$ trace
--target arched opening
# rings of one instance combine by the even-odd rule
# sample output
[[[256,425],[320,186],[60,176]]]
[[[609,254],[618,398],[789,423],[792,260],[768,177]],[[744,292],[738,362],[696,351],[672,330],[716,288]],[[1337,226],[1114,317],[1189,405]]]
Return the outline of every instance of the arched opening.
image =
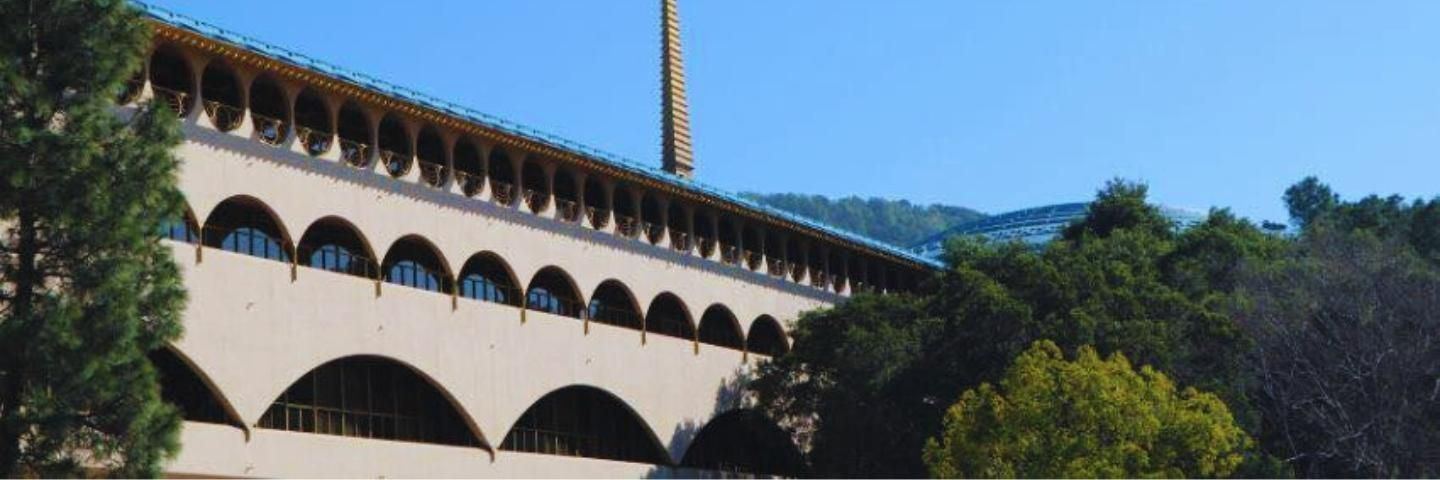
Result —
[[[542,165],[535,161],[526,161],[521,169],[522,194],[527,207],[534,213],[541,213],[549,208],[551,193],[549,186],[549,179]]]
[[[193,244],[199,242],[199,226],[190,207],[186,205],[183,212],[179,218],[168,218],[162,221],[160,229],[162,237],[170,240]]]
[[[771,230],[766,233],[766,237],[764,243],[764,255],[768,274],[777,277],[784,278],[786,271],[786,253],[784,241],[778,231]]]
[[[850,258],[848,267],[851,279],[851,289],[852,293],[856,293],[865,292],[869,290],[868,274],[861,256],[855,255]]]
[[[654,435],[628,405],[607,392],[588,386],[570,386],[551,392],[531,406],[509,431],[501,445],[501,450],[656,464],[669,464],[668,457]]]
[[[149,352],[147,357],[158,374],[162,400],[178,408],[184,421],[233,425],[243,428],[243,422],[238,421],[224,406],[219,394],[208,385],[189,363],[168,347],[163,347]]]
[[[396,241],[386,254],[382,266],[386,282],[434,292],[451,293],[452,287],[448,265],[433,244],[419,235],[408,235]]]
[[[613,206],[617,232],[622,236],[628,238],[635,238],[640,232],[639,218],[640,212],[631,190],[622,184],[615,189],[613,196]]]
[[[412,161],[411,143],[409,133],[404,124],[394,114],[387,114],[379,125],[378,138],[379,149],[378,153],[379,159],[392,177],[401,177],[408,173],[411,167]]]
[[[557,212],[560,219],[567,222],[576,222],[580,216],[579,201],[577,189],[579,188],[575,179],[567,169],[557,169],[554,180],[554,193]]]
[[[588,318],[596,322],[638,330],[642,328],[642,318],[638,310],[638,305],[629,289],[621,282],[611,279],[603,282],[597,287],[590,300],[588,312]]]
[[[520,297],[516,281],[510,268],[501,257],[491,252],[481,252],[468,259],[461,271],[459,278],[460,289],[459,295],[463,297],[488,302],[514,306],[520,306]]]
[[[681,467],[745,475],[757,475],[796,478],[805,477],[807,470],[804,459],[788,433],[758,411],[747,409],[740,409],[727,412],[711,420],[697,435],[688,448],[681,463]]]
[[[759,229],[752,226],[742,228],[742,246],[741,259],[749,270],[755,270],[760,268],[763,257],[765,253],[763,239],[763,235]]]
[[[244,113],[241,88],[236,73],[222,61],[212,61],[205,68],[202,78],[201,89],[204,109],[208,117],[218,130],[230,131],[240,126],[243,121]]]
[[[735,227],[734,223],[729,216],[721,216],[718,222],[717,241],[720,252],[721,261],[726,264],[739,264],[741,260],[741,254],[738,243],[740,240],[740,236]]]
[[[205,246],[272,260],[287,262],[291,259],[292,247],[288,236],[268,206],[253,197],[237,196],[224,201],[211,212],[204,225],[201,237]]]
[[[320,434],[486,448],[479,434],[473,430],[450,399],[428,380],[407,366],[386,358],[371,356],[352,356],[329,362],[307,373],[280,395],[262,417],[257,426],[261,428]]]
[[[313,90],[307,88],[298,95],[295,103],[294,112],[297,138],[307,153],[313,156],[322,155],[330,149],[334,133],[328,106],[323,98]]]
[[[693,249],[693,244],[689,234],[690,228],[690,215],[684,204],[677,201],[671,201],[668,206],[667,219],[667,227],[672,248],[677,251],[688,252]]]
[[[650,243],[654,244],[658,244],[664,235],[665,225],[663,221],[663,214],[659,199],[654,195],[647,192],[642,199],[640,215],[641,223],[641,232]]]
[[[350,222],[338,217],[330,216],[318,220],[308,227],[302,235],[298,247],[298,258],[304,265],[314,268],[373,279],[378,277],[379,272],[372,249],[359,231]]]
[[[480,151],[473,142],[467,139],[462,139],[456,143],[453,155],[455,170],[454,175],[462,193],[468,197],[473,197],[483,192],[485,172]]]
[[[745,343],[744,336],[738,321],[728,308],[720,304],[715,304],[706,309],[702,316],[699,329],[699,342],[739,350],[745,350]]]
[[[612,208],[606,194],[605,186],[597,176],[591,176],[586,179],[584,189],[584,198],[586,217],[594,229],[604,229],[609,224]]]
[[[823,289],[828,288],[829,280],[829,273],[826,269],[825,264],[827,257],[820,245],[818,244],[812,244],[807,257],[808,263],[808,274],[812,286]]]
[[[751,324],[749,333],[747,337],[746,349],[750,352],[775,357],[783,355],[789,351],[789,346],[779,322],[767,315],[761,315]]]
[[[847,266],[843,252],[837,249],[831,252],[829,263],[831,270],[831,286],[836,293],[844,293],[847,288],[848,277]]]
[[[794,236],[787,240],[785,252],[787,256],[786,263],[789,268],[789,275],[792,281],[799,282],[804,278],[806,263],[806,250],[800,240]]]
[[[190,65],[182,55],[167,48],[162,48],[155,51],[150,59],[149,71],[151,88],[155,95],[157,100],[161,101],[179,117],[184,117],[188,115],[195,96],[193,81],[193,72]]]
[[[701,209],[696,211],[693,220],[693,228],[695,236],[695,246],[698,250],[700,256],[708,258],[713,254],[717,246],[717,241],[716,224],[714,218],[708,209]]]
[[[262,76],[253,81],[250,91],[249,100],[249,111],[256,137],[262,142],[272,145],[278,145],[285,141],[288,131],[288,101],[281,86],[268,76]]]
[[[531,310],[576,318],[580,318],[584,305],[574,282],[567,273],[557,267],[548,266],[536,273],[527,287],[525,308]]]
[[[516,179],[514,165],[510,156],[503,149],[495,148],[491,153],[488,163],[488,171],[493,199],[498,203],[505,206],[513,205],[516,196],[514,183]]]
[[[672,293],[665,292],[660,294],[650,303],[645,320],[645,330],[652,333],[690,340],[696,339],[693,321],[688,309],[680,299]]]
[[[446,147],[442,139],[433,127],[427,126],[420,133],[417,138],[417,163],[420,169],[420,175],[423,182],[428,185],[438,187],[444,184],[448,176],[448,169],[446,165]]]
[[[363,111],[353,103],[347,102],[339,109],[337,131],[339,139],[341,160],[348,165],[359,168],[364,168],[370,165],[369,154],[371,143],[371,134],[369,120]]]

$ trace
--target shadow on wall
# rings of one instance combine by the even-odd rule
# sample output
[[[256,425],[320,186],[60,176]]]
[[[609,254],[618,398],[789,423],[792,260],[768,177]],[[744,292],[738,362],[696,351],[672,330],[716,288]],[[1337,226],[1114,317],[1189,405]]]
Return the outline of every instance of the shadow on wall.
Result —
[[[755,400],[745,388],[754,377],[754,367],[743,365],[727,380],[723,380],[716,390],[714,406],[708,418],[703,420],[689,419],[676,426],[669,441],[671,458],[676,459],[675,466],[656,466],[646,473],[646,478],[768,478],[805,476],[808,469],[791,435],[755,409]]]

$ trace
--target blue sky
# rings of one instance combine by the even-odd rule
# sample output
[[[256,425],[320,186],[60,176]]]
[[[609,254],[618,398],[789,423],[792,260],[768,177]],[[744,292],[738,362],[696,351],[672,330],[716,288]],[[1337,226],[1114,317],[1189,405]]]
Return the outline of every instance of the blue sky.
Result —
[[[698,177],[725,190],[874,196],[961,205],[992,213],[1042,204],[1088,199],[1107,178],[1145,180],[1159,202],[1198,209],[1225,205],[1251,218],[1284,220],[1281,191],[1305,175],[1318,175],[1348,198],[1373,193],[1431,197],[1440,189],[1440,2],[1268,1],[1013,1],[681,0],[681,10]],[[242,2],[151,0],[158,5],[267,41],[643,162],[659,164],[658,0],[320,1],[249,0]]]

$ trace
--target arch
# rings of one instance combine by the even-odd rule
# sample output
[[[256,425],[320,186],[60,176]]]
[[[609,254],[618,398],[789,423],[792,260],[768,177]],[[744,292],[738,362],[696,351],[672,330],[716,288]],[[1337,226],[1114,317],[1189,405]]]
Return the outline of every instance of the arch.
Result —
[[[261,428],[344,436],[475,447],[491,450],[482,434],[471,419],[444,388],[422,372],[409,365],[389,358],[370,355],[358,355],[332,360],[308,372],[282,392],[262,416],[256,427]]]
[[[766,230],[763,244],[765,261],[768,275],[784,278],[786,267],[786,255],[785,244],[779,232],[775,230]]]
[[[640,313],[638,303],[628,287],[620,281],[608,278],[599,285],[591,296],[588,308],[588,318],[596,322],[639,330],[643,327],[643,318]]]
[[[714,217],[710,210],[702,208],[696,210],[692,220],[693,226],[695,248],[697,248],[700,256],[708,258],[713,254],[717,246],[717,225]]]
[[[162,238],[185,243],[194,244],[199,242],[199,234],[200,228],[198,223],[190,206],[186,203],[180,218],[167,218],[162,221],[160,228]]]
[[[554,197],[558,216],[561,220],[568,222],[574,222],[579,220],[580,216],[578,189],[580,186],[573,175],[567,169],[561,168],[555,172],[553,180]]]
[[[222,61],[213,61],[206,65],[202,74],[201,95],[205,112],[217,129],[227,132],[236,128],[243,122],[244,112],[240,82],[234,70]]]
[[[294,108],[294,120],[298,140],[309,155],[316,156],[324,154],[330,149],[335,130],[331,119],[330,110],[326,100],[311,88],[305,88],[296,98]]]
[[[191,65],[182,54],[167,47],[163,47],[156,50],[152,55],[149,62],[149,80],[156,99],[161,101],[179,117],[185,117],[190,113],[191,105],[195,97],[193,71]]]
[[[673,249],[683,252],[689,252],[693,247],[693,243],[690,237],[691,219],[685,205],[678,201],[672,200],[668,204],[666,219],[666,227],[669,233],[670,242]]]
[[[391,245],[385,256],[381,268],[386,282],[434,292],[448,293],[452,291],[453,283],[448,264],[433,243],[419,235],[411,234],[400,238]]]
[[[147,357],[157,372],[162,400],[178,408],[185,421],[231,425],[244,430],[248,428],[233,407],[203,372],[195,366],[193,362],[169,345],[148,352]]]
[[[588,176],[584,184],[584,202],[586,209],[586,217],[589,221],[591,226],[596,229],[603,229],[609,224],[612,208],[611,203],[604,185],[598,176]]]
[[[491,153],[487,163],[488,174],[493,198],[497,203],[507,206],[513,205],[516,196],[514,183],[516,180],[514,164],[508,153],[504,149],[496,148]]]
[[[760,268],[763,256],[766,252],[764,248],[764,235],[757,227],[751,226],[744,226],[742,229],[742,245],[741,260],[748,269],[753,270]]]
[[[292,258],[293,248],[289,235],[270,207],[258,199],[245,195],[238,195],[224,200],[212,210],[202,228],[201,239],[205,246],[272,260],[288,262]]]
[[[532,212],[541,213],[548,209],[551,197],[550,180],[543,166],[535,160],[526,160],[523,165],[521,171],[522,197]]]
[[[647,192],[644,195],[640,204],[640,211],[639,215],[641,223],[641,232],[648,241],[653,244],[658,244],[663,237],[665,226],[663,219],[663,213],[661,209],[660,202],[654,194]]]
[[[772,357],[779,357],[789,352],[789,346],[784,332],[779,322],[769,315],[761,315],[752,322],[746,342],[747,351]]]
[[[378,278],[379,273],[374,252],[368,241],[358,229],[349,221],[337,216],[327,216],[312,223],[302,235],[298,245],[297,257],[298,263],[314,268],[368,278]]]
[[[613,209],[616,225],[616,231],[622,236],[628,238],[635,238],[639,232],[639,221],[640,211],[632,192],[626,185],[620,184],[613,192]]]
[[[339,140],[341,160],[348,165],[359,168],[364,168],[370,166],[369,154],[372,143],[370,121],[364,112],[354,102],[345,102],[339,110],[337,117],[337,136]]]
[[[760,412],[750,409],[736,409],[724,413],[710,420],[697,434],[680,462],[681,467],[737,474],[742,476],[759,475],[793,478],[805,477],[808,471],[803,456],[787,432]]]
[[[500,450],[603,459],[627,462],[667,465],[671,463],[655,434],[624,401],[609,392],[591,386],[571,385],[551,392],[532,404],[510,429],[500,446]]]
[[[584,303],[575,283],[568,273],[556,266],[548,266],[541,269],[533,276],[526,289],[525,304],[526,309],[576,318],[580,318]]]
[[[483,192],[484,184],[485,170],[479,148],[470,139],[462,139],[457,142],[453,151],[454,175],[462,193],[469,197],[473,197]]]
[[[464,265],[459,275],[459,296],[482,301],[514,306],[519,306],[521,301],[519,292],[513,271],[503,258],[492,252],[484,251],[471,256]]]
[[[648,308],[645,319],[645,331],[690,340],[696,339],[693,319],[688,308],[679,297],[669,292],[662,292],[653,299]]]
[[[416,161],[419,166],[422,181],[428,185],[438,187],[444,184],[448,180],[449,169],[446,165],[446,145],[434,127],[428,125],[420,131],[416,141]]]
[[[831,252],[829,262],[831,273],[831,286],[834,292],[839,293],[845,293],[848,283],[848,262],[846,262],[844,252],[840,249],[836,249]]]
[[[288,134],[289,110],[289,103],[285,92],[274,79],[266,75],[262,75],[252,82],[248,102],[248,108],[255,134],[260,141],[273,145],[278,145],[285,140]]]
[[[786,254],[786,263],[789,268],[789,275],[792,281],[799,282],[803,280],[805,275],[806,261],[807,252],[803,243],[798,237],[792,234],[787,241],[785,250]]]
[[[698,339],[702,343],[740,350],[746,349],[743,331],[740,326],[738,321],[731,311],[722,304],[717,303],[707,308],[702,315],[699,326]]]
[[[407,128],[395,114],[386,114],[380,123],[378,133],[379,158],[389,174],[393,177],[402,177],[410,170],[413,159],[410,134]]]
[[[826,261],[827,257],[818,241],[811,244],[807,257],[807,269],[811,285],[823,289],[829,288],[829,273],[826,269]]]

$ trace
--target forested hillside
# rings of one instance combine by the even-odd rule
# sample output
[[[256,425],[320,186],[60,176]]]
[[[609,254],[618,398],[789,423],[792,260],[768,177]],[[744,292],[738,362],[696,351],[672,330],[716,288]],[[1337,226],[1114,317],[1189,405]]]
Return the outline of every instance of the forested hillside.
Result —
[[[744,196],[764,204],[817,220],[900,247],[909,247],[931,235],[956,225],[983,218],[984,214],[968,208],[940,204],[918,205],[905,200],[891,200],[873,197],[868,199],[852,196],[839,199],[832,199],[823,196],[785,193],[765,194],[745,193]]]

